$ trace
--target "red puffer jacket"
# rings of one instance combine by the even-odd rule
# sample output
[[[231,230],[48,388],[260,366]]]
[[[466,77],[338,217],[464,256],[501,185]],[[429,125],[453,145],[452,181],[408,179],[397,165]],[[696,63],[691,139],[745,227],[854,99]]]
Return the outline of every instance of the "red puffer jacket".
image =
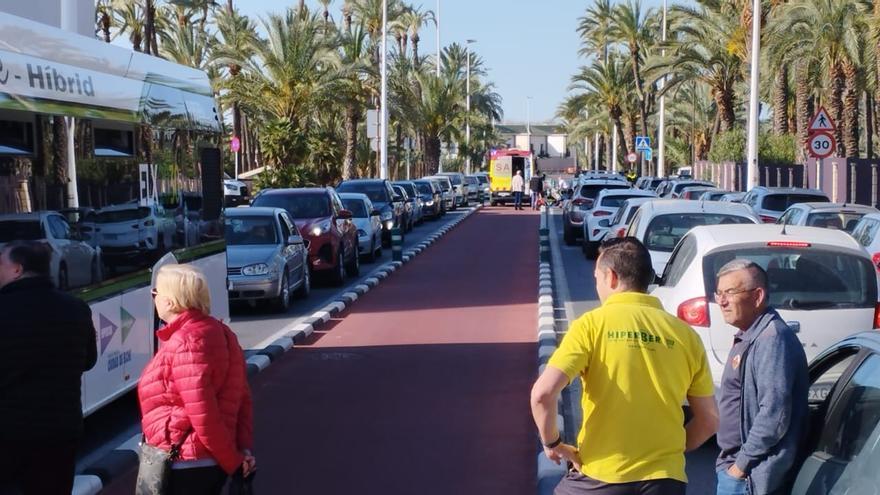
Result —
[[[161,344],[157,353],[146,367],[138,385],[138,394],[142,417],[142,427],[147,443],[168,451],[192,428],[182,447],[180,460],[214,459],[227,473],[232,474],[241,466],[243,459],[241,451],[252,447],[252,405],[243,353],[233,332],[219,321],[196,310],[188,310],[157,332]]]

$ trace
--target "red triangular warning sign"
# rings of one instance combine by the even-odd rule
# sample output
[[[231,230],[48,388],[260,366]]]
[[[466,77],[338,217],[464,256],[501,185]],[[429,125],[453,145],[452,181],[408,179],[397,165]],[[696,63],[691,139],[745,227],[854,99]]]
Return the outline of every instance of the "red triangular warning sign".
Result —
[[[833,131],[836,127],[830,116],[824,107],[820,107],[818,111],[810,122],[809,129],[810,132],[825,131]]]

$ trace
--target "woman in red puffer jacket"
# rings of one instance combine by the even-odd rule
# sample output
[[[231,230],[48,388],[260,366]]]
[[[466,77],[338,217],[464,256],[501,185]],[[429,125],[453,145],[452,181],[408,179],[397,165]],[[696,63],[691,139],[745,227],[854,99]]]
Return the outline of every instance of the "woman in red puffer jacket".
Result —
[[[142,429],[147,443],[170,452],[173,446],[180,445],[180,455],[173,463],[170,484],[171,494],[220,494],[228,476],[240,469],[246,478],[255,468],[255,459],[252,454],[252,406],[243,353],[235,335],[226,325],[210,316],[210,297],[206,279],[198,269],[189,265],[164,265],[158,271],[153,297],[158,316],[167,324],[157,332],[160,343],[159,350],[146,367],[138,385],[138,394],[142,417]]]

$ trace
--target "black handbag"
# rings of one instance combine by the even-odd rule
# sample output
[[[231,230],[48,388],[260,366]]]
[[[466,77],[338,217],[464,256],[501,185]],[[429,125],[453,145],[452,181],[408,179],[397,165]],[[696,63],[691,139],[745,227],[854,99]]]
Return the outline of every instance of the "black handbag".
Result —
[[[172,466],[173,462],[178,459],[181,447],[192,430],[189,429],[178,444],[172,445],[170,453],[155,446],[149,445],[143,436],[139,445],[140,449],[140,457],[135,495],[165,495],[168,491]]]

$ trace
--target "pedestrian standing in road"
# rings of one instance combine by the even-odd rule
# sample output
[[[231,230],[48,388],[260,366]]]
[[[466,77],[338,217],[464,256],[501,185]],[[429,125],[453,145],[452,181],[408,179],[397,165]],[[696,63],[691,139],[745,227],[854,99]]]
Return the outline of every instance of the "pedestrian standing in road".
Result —
[[[145,369],[138,385],[144,440],[149,445],[169,452],[180,451],[173,463],[170,479],[170,493],[176,495],[212,495],[220,493],[229,475],[236,474],[247,477],[255,471],[256,461],[252,453],[252,405],[243,352],[234,333],[220,321],[210,316],[210,296],[207,281],[203,273],[192,265],[164,265],[159,269],[152,293],[157,314],[166,325],[156,332],[161,343],[158,351]]]
[[[543,176],[538,176],[536,175],[531,178],[529,182],[530,198],[531,199],[530,204],[533,210],[537,209],[537,204],[542,192],[543,188]]]
[[[806,429],[808,417],[808,371],[805,353],[797,336],[776,311],[768,305],[767,275],[763,268],[749,260],[735,259],[722,267],[718,274],[715,296],[725,321],[737,329],[722,377],[719,402],[720,422],[717,439],[721,451],[716,464],[718,495],[752,494],[757,495],[771,495],[789,493],[791,476]]]
[[[521,171],[517,170],[514,176],[511,181],[511,188],[514,198],[514,204],[515,210],[522,210],[522,199],[524,188],[524,180]]]
[[[73,485],[76,450],[83,431],[81,395],[81,375],[94,366],[97,358],[96,335],[89,306],[81,300],[56,289],[50,279],[51,250],[46,244],[34,241],[13,241],[0,250],[0,407],[0,446],[0,493],[15,493],[27,495],[70,495]]]
[[[714,387],[702,341],[692,328],[665,311],[657,299],[645,293],[654,276],[649,252],[637,238],[625,237],[603,241],[594,271],[597,291],[602,306],[584,314],[573,323],[533,388],[531,396],[532,412],[546,456],[556,463],[568,461],[570,470],[555,489],[555,495],[601,494],[608,495],[684,495],[686,489],[685,452],[698,448],[717,430],[718,413],[713,395]],[[584,418],[575,446],[565,443],[557,428],[557,405],[559,394],[575,377],[580,377],[583,387],[581,403]],[[693,418],[685,425],[682,405],[687,398]]]

